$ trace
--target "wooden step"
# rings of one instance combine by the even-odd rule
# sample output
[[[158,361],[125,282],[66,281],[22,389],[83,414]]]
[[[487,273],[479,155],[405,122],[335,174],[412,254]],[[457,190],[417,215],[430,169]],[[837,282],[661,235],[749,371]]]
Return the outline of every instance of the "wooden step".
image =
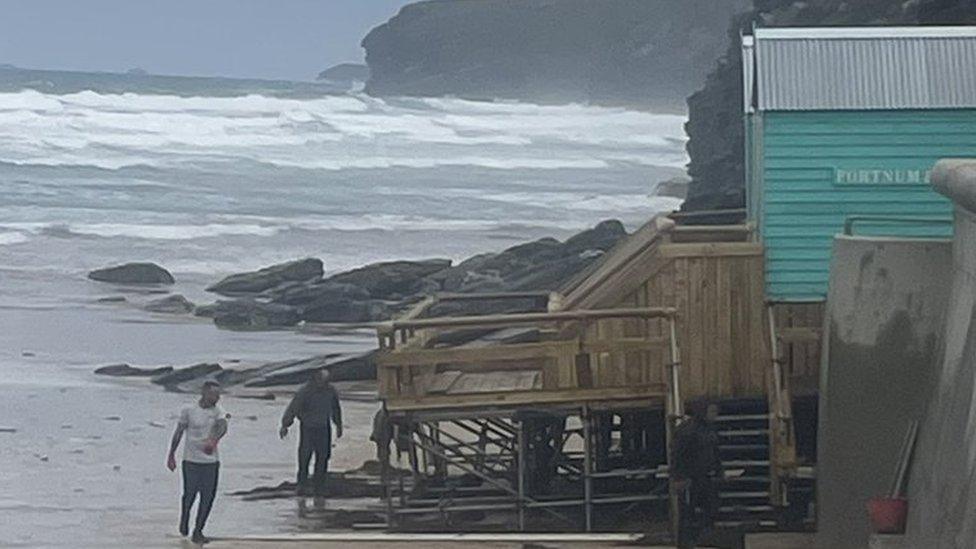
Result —
[[[761,467],[769,467],[769,460],[723,460],[722,463],[724,468],[738,468]]]
[[[719,444],[719,450],[752,451],[768,450],[769,444]]]
[[[744,512],[757,513],[773,511],[774,507],[771,505],[732,505],[728,506],[723,506],[719,507],[719,513],[729,513]]]
[[[769,433],[768,429],[731,429],[729,430],[723,430],[717,432],[719,436],[729,437],[740,436],[738,437],[753,436],[768,436]]]
[[[769,417],[769,414],[745,414],[741,415],[721,415],[717,417],[715,421],[725,423],[729,422],[750,421],[768,421]]]
[[[740,476],[736,477],[729,477],[722,480],[722,482],[729,483],[769,483],[769,477],[763,476]]]
[[[744,499],[765,498],[769,497],[769,491],[756,491],[748,492],[742,491],[744,492],[720,492],[719,494],[721,498],[732,499]]]

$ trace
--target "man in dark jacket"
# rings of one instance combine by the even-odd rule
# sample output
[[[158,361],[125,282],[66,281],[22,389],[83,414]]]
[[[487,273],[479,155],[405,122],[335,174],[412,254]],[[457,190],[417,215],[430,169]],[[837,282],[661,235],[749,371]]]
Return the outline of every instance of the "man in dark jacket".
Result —
[[[342,424],[341,409],[337,393],[329,381],[329,372],[320,369],[313,371],[311,378],[296,394],[284,412],[279,433],[283,439],[297,416],[300,422],[300,435],[298,451],[298,473],[297,478],[299,494],[307,494],[310,490],[308,483],[308,469],[313,453],[315,457],[315,465],[313,481],[315,495],[323,495],[332,441],[331,424],[335,424],[336,438],[342,437]]]
[[[718,437],[712,425],[717,415],[718,409],[716,405],[703,402],[694,402],[690,407],[690,416],[677,427],[674,433],[671,466],[671,474],[680,493],[678,547],[694,547],[699,537],[704,530],[711,528],[718,503],[714,482],[722,473],[722,467],[718,451]]]

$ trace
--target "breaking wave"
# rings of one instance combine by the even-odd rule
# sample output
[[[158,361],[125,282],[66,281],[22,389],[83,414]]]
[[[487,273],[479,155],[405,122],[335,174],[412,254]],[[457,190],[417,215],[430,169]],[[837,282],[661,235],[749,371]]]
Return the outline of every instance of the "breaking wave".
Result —
[[[360,94],[301,99],[251,95],[235,97],[189,97],[127,93],[101,94],[91,91],[58,95],[28,90],[0,94],[0,161],[17,165],[62,166],[88,166],[113,170],[130,166],[171,167],[195,160],[233,162],[245,159],[271,165],[329,170],[470,165],[488,168],[599,169],[620,161],[649,165],[678,167],[686,163],[683,132],[684,117],[578,104],[547,106],[505,102],[478,102],[455,99],[379,99]]]

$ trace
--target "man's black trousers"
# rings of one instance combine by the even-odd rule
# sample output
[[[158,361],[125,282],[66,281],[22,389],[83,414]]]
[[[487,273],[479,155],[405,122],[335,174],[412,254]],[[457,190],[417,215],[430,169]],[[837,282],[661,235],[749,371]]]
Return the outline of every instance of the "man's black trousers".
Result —
[[[209,516],[216,493],[219,471],[219,463],[201,463],[182,461],[183,481],[183,491],[181,512],[180,531],[185,534],[188,530],[190,512],[196,496],[200,495],[194,532],[201,534]]]
[[[331,426],[311,426],[301,425],[298,453],[298,470],[297,481],[300,489],[309,489],[308,478],[308,471],[312,456],[315,455],[315,462],[313,484],[314,491],[319,494],[323,494],[328,466],[328,461],[331,455]]]

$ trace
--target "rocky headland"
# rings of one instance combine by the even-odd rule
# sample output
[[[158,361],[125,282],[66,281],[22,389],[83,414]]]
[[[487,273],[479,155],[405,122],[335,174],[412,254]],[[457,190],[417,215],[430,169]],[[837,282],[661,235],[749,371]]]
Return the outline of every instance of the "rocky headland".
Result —
[[[476,0],[431,0],[405,5],[396,16],[371,31],[362,41],[369,70],[366,92],[376,95],[456,96],[475,99],[507,98],[546,103],[576,101],[683,110],[685,97],[701,85],[708,70],[726,47],[729,18],[749,7],[748,0],[619,0],[595,2],[590,0]]]

